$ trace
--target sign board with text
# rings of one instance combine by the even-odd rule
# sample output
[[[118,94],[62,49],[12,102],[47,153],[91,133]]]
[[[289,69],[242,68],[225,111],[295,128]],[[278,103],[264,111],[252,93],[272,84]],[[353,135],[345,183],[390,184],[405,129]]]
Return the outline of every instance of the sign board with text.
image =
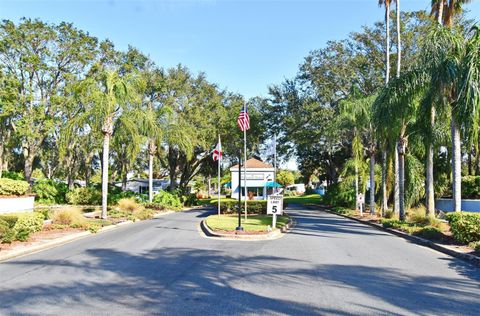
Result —
[[[271,214],[282,215],[283,213],[283,196],[281,195],[269,195],[267,199],[267,214]]]

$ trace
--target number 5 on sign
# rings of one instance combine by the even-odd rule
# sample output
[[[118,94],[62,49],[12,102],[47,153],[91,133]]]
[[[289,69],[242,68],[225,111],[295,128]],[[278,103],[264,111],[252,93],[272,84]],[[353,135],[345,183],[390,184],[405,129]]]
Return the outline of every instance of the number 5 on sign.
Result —
[[[267,214],[283,215],[283,196],[279,195],[269,195],[267,199]]]

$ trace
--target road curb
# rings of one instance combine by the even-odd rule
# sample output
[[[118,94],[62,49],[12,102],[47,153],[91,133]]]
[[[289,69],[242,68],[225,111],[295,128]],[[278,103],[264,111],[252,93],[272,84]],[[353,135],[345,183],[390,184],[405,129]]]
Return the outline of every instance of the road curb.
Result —
[[[216,232],[210,229],[203,219],[200,223],[200,229],[207,237],[228,240],[237,240],[252,241],[271,240],[278,239],[284,236],[287,232],[291,230],[294,225],[294,222],[291,217],[288,222],[281,228],[266,234],[258,235],[240,235],[224,234]]]
[[[39,245],[33,245],[24,249],[16,250],[18,251],[13,250],[3,255],[2,255],[0,251],[0,262],[2,262],[15,258],[35,253],[56,247],[87,237],[96,235],[112,230],[116,229],[123,226],[133,224],[137,222],[144,222],[142,221],[133,221],[129,220],[113,225],[106,226],[99,229],[97,233],[93,233],[89,231],[85,231],[57,238]],[[165,215],[175,213],[175,211],[169,211],[161,213],[155,215],[153,219],[159,218]]]
[[[410,235],[404,232],[390,228],[386,228],[379,224],[366,221],[353,217],[343,214],[339,214],[327,209],[328,208],[320,207],[320,210],[325,212],[353,220],[360,223],[373,227],[377,229],[397,236],[408,240],[416,244],[422,245],[451,256],[455,257],[473,264],[478,267],[480,267],[480,257],[467,253],[463,253],[436,243],[430,240],[425,239],[417,236]]]

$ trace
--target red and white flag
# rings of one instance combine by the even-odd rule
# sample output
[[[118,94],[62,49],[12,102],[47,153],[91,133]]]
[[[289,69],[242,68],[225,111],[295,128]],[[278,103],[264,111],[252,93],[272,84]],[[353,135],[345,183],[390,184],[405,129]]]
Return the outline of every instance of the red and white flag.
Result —
[[[223,154],[222,151],[221,143],[220,138],[216,147],[213,152],[213,160],[216,161],[221,160]]]
[[[242,108],[237,119],[237,124],[241,131],[243,132],[249,129],[250,129],[250,120],[247,108],[247,105],[245,105],[244,108]]]

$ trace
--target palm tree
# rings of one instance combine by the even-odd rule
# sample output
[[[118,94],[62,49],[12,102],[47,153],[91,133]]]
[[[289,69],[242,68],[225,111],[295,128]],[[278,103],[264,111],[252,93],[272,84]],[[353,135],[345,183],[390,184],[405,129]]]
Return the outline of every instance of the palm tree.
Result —
[[[128,131],[132,131],[137,128],[137,122],[142,112],[127,109],[129,102],[134,101],[138,87],[138,81],[133,77],[121,77],[116,70],[107,70],[103,69],[99,71],[98,75],[87,78],[80,83],[77,96],[85,107],[84,112],[76,118],[77,120],[85,122],[90,121],[93,129],[99,129],[103,135],[102,180],[102,210],[101,217],[105,219],[107,216],[107,208],[109,156],[110,143],[114,130],[115,122],[122,121],[122,127]]]
[[[390,77],[390,10],[391,0],[379,0],[379,6],[385,5],[385,26],[386,30],[385,47],[385,61],[386,65],[385,78],[385,84],[387,85],[389,81]],[[381,186],[382,196],[382,201],[381,208],[382,216],[384,215],[385,211],[388,207],[388,201],[386,183],[386,175],[387,171],[386,158],[387,158],[386,151],[386,147],[382,151],[382,182]]]
[[[404,220],[405,216],[405,155],[410,131],[415,123],[418,105],[416,98],[425,81],[423,73],[412,71],[392,80],[380,93],[373,105],[373,119],[380,133],[389,140],[397,140],[396,145],[398,153],[398,168],[399,190],[399,216],[400,220]]]
[[[452,149],[452,167],[453,181],[452,185],[453,205],[454,211],[461,211],[461,143],[459,123],[455,114],[455,109],[453,96],[450,96],[452,116],[451,125]],[[462,11],[462,5],[471,2],[471,0],[445,0],[445,5],[442,7],[439,3],[438,7],[439,11],[438,17],[441,18],[440,13],[442,9],[444,25],[449,29],[453,27],[455,15]]]
[[[353,128],[354,132],[352,144],[353,161],[355,173],[355,184],[356,200],[358,200],[358,169],[363,160],[363,152],[362,137],[369,144],[368,149],[370,160],[370,210],[371,214],[375,214],[375,148],[376,150],[375,126],[372,121],[371,114],[371,107],[376,96],[374,95],[366,97],[361,95],[360,96],[358,91],[354,91],[352,99],[341,101],[341,115]]]

